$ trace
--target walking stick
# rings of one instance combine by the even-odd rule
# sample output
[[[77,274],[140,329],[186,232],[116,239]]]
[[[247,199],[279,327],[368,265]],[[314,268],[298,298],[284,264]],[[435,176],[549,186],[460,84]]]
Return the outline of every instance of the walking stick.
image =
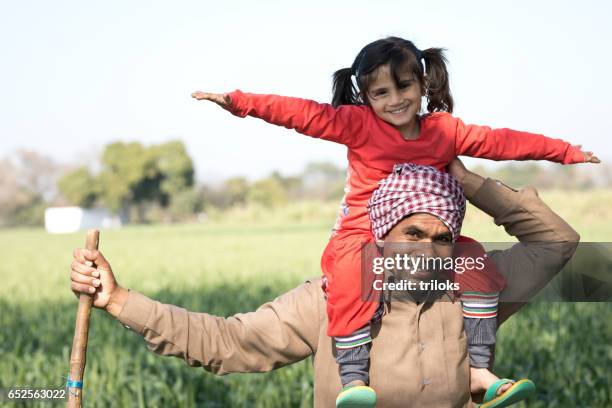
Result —
[[[70,375],[66,385],[68,388],[68,397],[67,408],[80,408],[82,401],[82,388],[86,358],[87,345],[91,305],[92,307],[93,296],[82,292],[79,297],[79,303],[76,318],[75,334],[74,335],[70,361]],[[85,247],[89,250],[97,250],[99,241],[99,230],[88,230],[87,234]]]

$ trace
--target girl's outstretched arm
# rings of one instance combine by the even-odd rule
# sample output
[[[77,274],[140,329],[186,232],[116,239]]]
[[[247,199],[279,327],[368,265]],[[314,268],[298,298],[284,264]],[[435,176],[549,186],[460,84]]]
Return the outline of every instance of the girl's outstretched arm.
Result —
[[[573,145],[563,140],[550,138],[543,135],[513,130],[505,128],[501,129],[493,129],[487,126],[465,125],[460,119],[449,116],[451,132],[455,131],[455,154],[497,160],[546,160],[563,164],[586,163],[600,163],[599,159],[590,152],[581,150],[581,145]]]
[[[216,103],[233,114],[240,117],[251,116],[265,120],[266,122],[292,129],[305,135],[331,141],[352,147],[362,143],[367,135],[363,130],[363,124],[369,108],[362,106],[345,105],[334,109],[330,104],[320,103],[310,100],[285,96],[244,93],[237,90],[227,94],[221,94],[198,92],[192,93],[192,97],[199,100],[208,100]]]

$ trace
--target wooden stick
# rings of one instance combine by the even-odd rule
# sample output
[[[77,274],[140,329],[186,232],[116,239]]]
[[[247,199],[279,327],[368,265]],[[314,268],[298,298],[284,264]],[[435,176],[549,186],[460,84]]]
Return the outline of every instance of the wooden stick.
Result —
[[[76,382],[82,383],[83,381],[86,358],[90,313],[93,299],[92,295],[81,293],[79,299],[79,303],[76,318],[76,322],[70,361],[70,376],[69,381],[72,385]],[[81,386],[69,386],[68,389],[68,398],[67,407],[72,408],[80,408],[82,400],[82,384]],[[97,250],[99,242],[99,230],[88,230],[86,240],[85,248],[89,250]]]

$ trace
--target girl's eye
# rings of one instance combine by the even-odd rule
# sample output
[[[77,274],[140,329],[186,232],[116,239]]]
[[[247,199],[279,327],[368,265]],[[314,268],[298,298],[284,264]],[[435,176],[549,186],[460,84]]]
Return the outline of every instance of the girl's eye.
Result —
[[[398,85],[400,85],[400,89],[404,89],[409,88],[412,84],[411,80],[410,82],[403,82]]]

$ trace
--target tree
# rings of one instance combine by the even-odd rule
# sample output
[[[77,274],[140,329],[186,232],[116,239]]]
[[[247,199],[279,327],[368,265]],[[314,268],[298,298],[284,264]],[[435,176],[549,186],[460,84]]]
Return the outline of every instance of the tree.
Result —
[[[99,176],[99,181],[101,185],[103,203],[113,211],[117,211],[128,204],[131,201],[137,201],[142,195],[143,185],[146,179],[150,179],[156,175],[153,164],[140,143],[136,142],[129,143],[117,142],[106,146],[102,156],[102,170]]]
[[[334,164],[329,162],[312,162],[307,164],[302,174],[304,195],[316,199],[328,200],[340,198],[344,192],[344,187],[346,180],[346,170],[338,167]]]
[[[246,202],[248,193],[250,188],[249,183],[246,178],[242,177],[234,177],[226,180],[222,189],[222,193],[228,206],[241,205]]]
[[[287,195],[281,183],[276,179],[272,177],[260,180],[254,183],[249,190],[247,197],[247,201],[250,203],[254,203],[262,205],[266,207],[275,207],[286,203],[287,199]]]
[[[15,164],[11,161],[3,158],[0,162],[0,225],[14,225],[14,217],[21,209],[27,207],[34,202],[32,194],[26,191],[19,183],[19,172]]]
[[[145,147],[137,142],[128,143],[118,142],[109,145],[105,148],[102,158],[102,170],[99,176],[102,200],[109,208],[115,211],[131,205],[137,205],[140,220],[144,220],[145,203],[157,203],[166,209],[175,195],[192,188],[194,181],[194,170],[192,160],[188,155],[182,141],[173,141],[164,144]]]
[[[19,175],[18,180],[19,184],[27,191],[34,195],[40,196],[42,199],[49,200],[57,193],[56,186],[57,180],[60,174],[61,167],[50,158],[34,151],[28,150],[18,150],[15,156],[17,171]]]
[[[278,181],[286,193],[287,197],[293,199],[299,199],[303,198],[303,181],[301,177],[297,176],[285,176],[281,175],[279,171],[273,171],[270,178],[275,179]]]
[[[96,179],[89,171],[86,167],[80,167],[65,174],[58,182],[58,187],[60,191],[69,203],[82,207],[88,208],[92,207],[99,195],[100,188],[99,187]]]
[[[163,144],[150,147],[150,153],[161,178],[159,188],[161,193],[160,198],[162,205],[167,205],[175,195],[191,188],[194,183],[194,170],[193,163],[186,151],[184,144],[179,141],[172,141]]]
[[[42,225],[44,218],[45,201],[53,198],[56,192],[55,183],[60,167],[50,158],[32,151],[20,150],[10,156],[0,160],[0,226],[19,225]]]

